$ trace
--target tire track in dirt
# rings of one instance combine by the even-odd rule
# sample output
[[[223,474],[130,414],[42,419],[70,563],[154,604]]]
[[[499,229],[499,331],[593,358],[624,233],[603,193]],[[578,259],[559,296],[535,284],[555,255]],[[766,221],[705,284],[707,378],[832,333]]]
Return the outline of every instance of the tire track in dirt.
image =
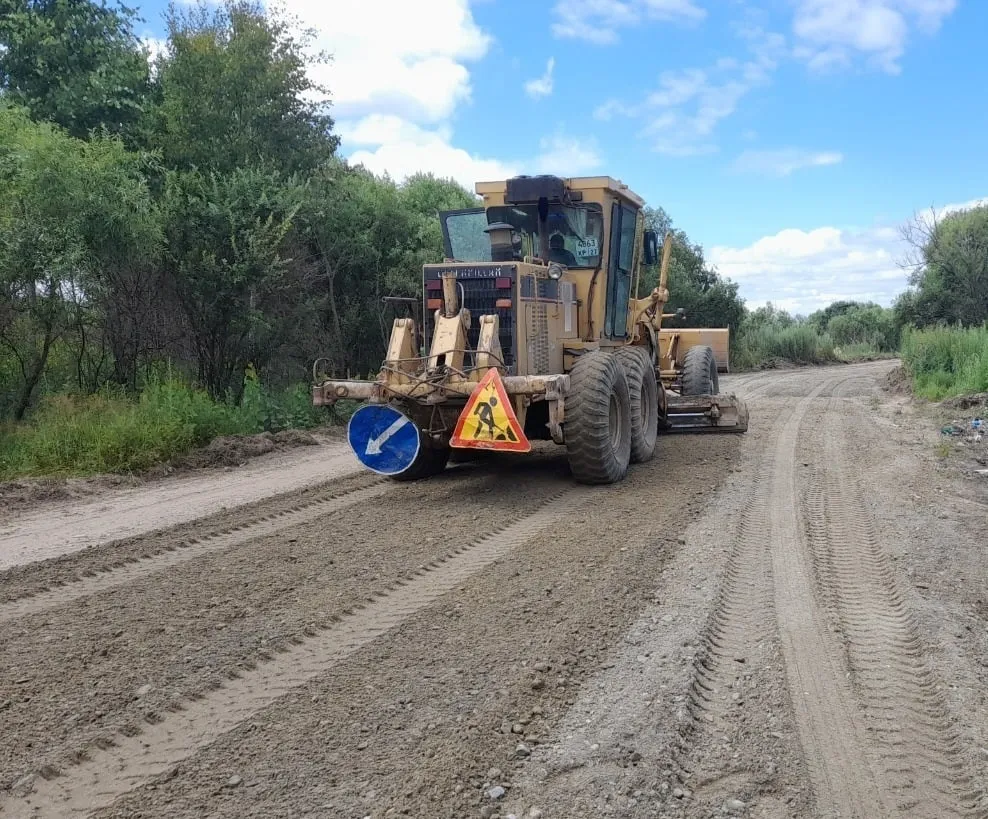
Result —
[[[742,671],[739,660],[750,655],[749,647],[769,635],[774,627],[771,617],[771,576],[764,530],[769,488],[769,461],[763,458],[740,520],[735,548],[728,560],[722,584],[706,627],[701,649],[697,654],[688,700],[691,719],[681,737],[674,758],[686,780],[698,771],[692,758],[697,746],[706,745],[700,733],[723,731],[735,704],[732,698]],[[776,423],[777,430],[789,415],[785,413]]]
[[[167,546],[161,552],[141,558],[130,557],[100,572],[89,570],[75,580],[55,587],[0,603],[0,624],[70,603],[76,600],[130,583],[152,573],[159,572],[206,555],[228,549],[256,538],[267,537],[290,527],[303,525],[353,505],[381,496],[393,488],[394,484],[382,479],[369,485],[342,492],[329,491],[301,501],[289,509],[267,514],[259,518],[231,526],[200,538],[189,538]]]
[[[938,688],[940,684],[925,662],[925,650],[887,554],[882,549],[877,531],[862,502],[863,489],[854,478],[843,428],[836,419],[846,419],[844,389],[837,390],[817,435],[822,467],[817,467],[805,498],[807,543],[821,596],[837,632],[845,637],[839,646],[840,658],[847,669],[882,778],[880,783],[895,813],[928,819],[983,815],[982,798],[963,769],[958,752],[958,737]],[[850,388],[856,378],[841,385]]]
[[[841,382],[833,391],[833,397],[842,398],[849,397],[855,395],[875,395],[880,394],[881,389],[872,377],[857,376]]]
[[[8,798],[0,807],[57,817],[84,814],[112,804],[117,798],[156,777],[170,773],[176,765],[276,700],[321,674],[432,603],[477,572],[527,542],[587,500],[592,489],[566,488],[547,497],[537,511],[464,545],[369,598],[367,603],[348,611],[325,630],[310,630],[305,638],[297,637],[281,656],[242,675],[231,671],[231,680],[202,697],[187,701],[163,719],[116,737],[113,743],[97,751],[79,755],[79,762],[54,776],[34,780],[34,791],[27,796]]]
[[[773,385],[774,381],[770,372],[766,372],[755,376],[736,385],[736,390],[745,400],[749,400],[758,397]],[[733,392],[735,387],[731,387]]]
[[[683,728],[673,755],[680,781],[694,789],[698,798],[717,798],[711,793],[730,786],[735,776],[723,770],[716,759],[706,763],[707,748],[718,743],[715,736],[729,736],[753,684],[751,661],[776,634],[777,623],[773,613],[774,599],[771,545],[773,505],[776,501],[775,475],[779,468],[780,451],[792,461],[794,457],[794,441],[804,417],[818,397],[828,391],[839,378],[829,378],[819,384],[797,403],[783,406],[765,440],[776,442],[775,450],[766,450],[755,467],[750,492],[739,522],[734,548],[727,562],[721,587],[705,628],[700,650],[696,656],[688,700],[691,719]],[[771,662],[767,657],[760,656],[761,662]]]
[[[709,620],[703,646],[697,658],[691,691],[692,723],[683,736],[677,759],[687,779],[697,773],[703,749],[713,741],[713,733],[725,731],[744,689],[744,662],[777,626],[799,734],[809,768],[818,810],[821,815],[879,817],[886,812],[866,755],[852,700],[830,665],[814,611],[812,585],[799,548],[800,530],[797,520],[795,484],[796,445],[803,420],[815,402],[847,377],[833,376],[819,383],[786,414],[780,414],[773,430],[774,447],[765,454],[753,483],[753,494],[740,523],[737,544],[729,560],[720,596]],[[697,781],[701,788],[714,782]]]
[[[773,500],[769,511],[770,543],[775,594],[775,609],[798,732],[813,786],[817,814],[824,816],[858,817],[870,819],[889,815],[889,803],[867,750],[869,743],[858,717],[858,709],[841,664],[834,658],[833,639],[818,608],[812,571],[799,515],[795,467],[800,413],[796,412],[782,431],[775,448],[771,492]],[[846,377],[833,379],[814,391],[813,397],[839,389]],[[809,398],[800,403],[807,406]]]

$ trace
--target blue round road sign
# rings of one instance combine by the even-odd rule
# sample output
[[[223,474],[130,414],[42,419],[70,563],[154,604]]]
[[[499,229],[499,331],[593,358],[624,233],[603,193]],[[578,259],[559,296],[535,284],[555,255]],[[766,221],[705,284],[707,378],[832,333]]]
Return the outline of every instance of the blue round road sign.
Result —
[[[351,417],[348,424],[348,442],[360,462],[369,469],[382,475],[393,475],[402,473],[410,467],[418,454],[420,446],[420,437],[418,429],[412,420],[390,405],[368,404],[360,407]]]

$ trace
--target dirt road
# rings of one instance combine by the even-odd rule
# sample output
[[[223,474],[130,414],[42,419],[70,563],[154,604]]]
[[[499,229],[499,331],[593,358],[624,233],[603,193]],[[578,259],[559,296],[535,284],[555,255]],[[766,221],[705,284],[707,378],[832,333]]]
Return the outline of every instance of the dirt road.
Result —
[[[617,487],[587,488],[572,484],[562,453],[549,447],[532,457],[458,465],[428,482],[403,486],[357,470],[338,448],[305,449],[229,475],[201,476],[59,510],[48,527],[42,510],[5,522],[0,552],[0,816],[191,817],[581,817],[585,816],[980,817],[988,815],[981,786],[988,778],[988,484],[967,483],[936,467],[936,427],[906,399],[880,390],[889,362],[754,375],[724,379],[752,409],[749,434],[664,437],[655,461],[635,467]]]

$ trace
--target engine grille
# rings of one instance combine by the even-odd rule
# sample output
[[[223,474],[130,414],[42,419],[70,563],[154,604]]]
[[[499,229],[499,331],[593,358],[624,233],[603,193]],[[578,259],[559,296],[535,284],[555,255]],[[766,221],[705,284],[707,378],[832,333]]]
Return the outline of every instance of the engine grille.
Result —
[[[430,300],[442,299],[441,275],[446,270],[455,270],[458,282],[463,289],[464,307],[471,312],[472,320],[468,335],[470,349],[476,349],[479,339],[479,316],[487,314],[496,314],[499,319],[499,338],[505,363],[513,374],[515,367],[516,352],[515,339],[515,283],[516,269],[510,265],[492,265],[481,267],[447,268],[441,266],[426,267],[424,275],[425,307],[424,324],[426,351],[431,343],[434,327],[433,317],[435,306],[429,307]],[[502,304],[509,302],[510,306],[498,306],[498,301]]]
[[[546,303],[524,303],[527,321],[526,337],[528,352],[528,373],[533,375],[538,374],[547,374],[549,370],[548,327],[548,316]]]

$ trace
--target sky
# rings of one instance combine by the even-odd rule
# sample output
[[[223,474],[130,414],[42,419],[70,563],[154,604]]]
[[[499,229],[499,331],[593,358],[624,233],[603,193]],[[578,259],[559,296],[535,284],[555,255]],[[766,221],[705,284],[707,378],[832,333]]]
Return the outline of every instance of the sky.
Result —
[[[662,206],[723,275],[737,282],[750,308],[768,302],[803,315],[841,298],[890,303],[908,285],[900,227],[917,213],[973,205],[988,197],[988,116],[987,1],[977,0],[414,0],[281,0],[281,6],[316,32],[316,44],[334,58],[311,69],[314,78],[329,89],[342,153],[350,161],[399,180],[419,170],[453,177],[466,186],[519,174],[608,175],[621,179],[653,206]],[[143,0],[147,38],[161,37],[164,0]]]

